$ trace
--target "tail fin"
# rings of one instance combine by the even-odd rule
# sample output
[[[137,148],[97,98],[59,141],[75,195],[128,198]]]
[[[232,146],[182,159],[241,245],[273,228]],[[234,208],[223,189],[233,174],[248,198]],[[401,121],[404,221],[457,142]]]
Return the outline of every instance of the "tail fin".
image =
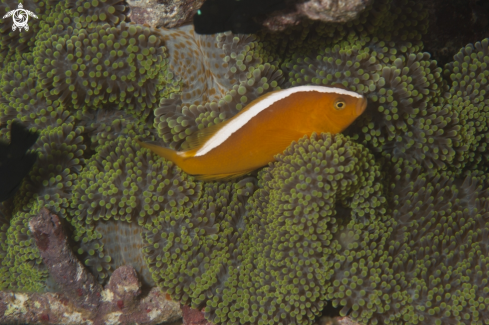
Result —
[[[162,147],[158,145],[152,143],[142,142],[138,140],[135,140],[139,143],[138,144],[145,148],[149,149],[154,153],[166,159],[171,161],[180,167],[182,162],[182,158],[178,156],[176,151],[171,149]]]

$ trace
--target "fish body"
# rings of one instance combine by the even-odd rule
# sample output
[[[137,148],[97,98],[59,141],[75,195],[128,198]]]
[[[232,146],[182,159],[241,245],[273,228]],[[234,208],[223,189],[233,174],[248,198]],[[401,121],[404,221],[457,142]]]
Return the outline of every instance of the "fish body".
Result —
[[[153,143],[141,143],[142,146],[167,159],[172,161],[189,174],[195,175],[198,179],[209,180],[229,179],[246,174],[273,161],[275,155],[282,152],[294,141],[298,141],[301,137],[315,133],[329,132],[335,134],[341,132],[357,118],[365,110],[367,102],[363,96],[354,92],[334,87],[310,86],[301,86],[269,93],[252,102],[244,109],[232,118],[224,122],[199,131],[188,139],[190,150],[177,152],[171,149],[161,147]]]
[[[31,132],[19,123],[14,121],[11,126],[11,140],[10,144],[0,142],[0,202],[3,202],[13,196],[19,188],[23,179],[29,172],[33,166],[37,158],[37,152],[27,153],[30,147],[36,142],[39,135],[38,133]]]
[[[254,17],[261,16],[276,10],[285,8],[285,0],[206,0],[194,16],[193,20],[195,32],[199,34],[213,34],[227,31],[231,31],[235,34],[250,34],[255,33],[260,30],[261,26],[254,20]]]

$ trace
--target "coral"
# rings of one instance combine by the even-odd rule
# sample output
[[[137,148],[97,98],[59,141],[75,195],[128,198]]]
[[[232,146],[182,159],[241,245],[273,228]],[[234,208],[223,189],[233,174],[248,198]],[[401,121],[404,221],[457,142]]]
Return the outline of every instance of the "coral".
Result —
[[[199,310],[193,309],[188,306],[184,305],[183,304],[181,308],[182,312],[182,320],[184,325],[212,325],[212,323],[211,323],[205,319],[204,312],[203,312]]]

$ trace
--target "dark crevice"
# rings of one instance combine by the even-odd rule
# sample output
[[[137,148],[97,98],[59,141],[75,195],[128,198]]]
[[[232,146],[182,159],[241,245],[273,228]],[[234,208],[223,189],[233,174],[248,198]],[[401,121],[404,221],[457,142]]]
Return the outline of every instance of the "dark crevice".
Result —
[[[342,306],[334,307],[330,301],[328,301],[326,305],[323,309],[321,313],[316,319],[314,323],[316,325],[334,325],[338,324],[335,320],[335,318],[340,317],[340,311],[343,307]]]
[[[430,53],[432,58],[438,62],[438,66],[442,67],[453,60],[453,56],[463,47],[470,43],[477,42],[489,37],[489,1],[485,0],[422,0],[423,5],[429,10],[429,28],[427,34],[423,36],[424,51]]]

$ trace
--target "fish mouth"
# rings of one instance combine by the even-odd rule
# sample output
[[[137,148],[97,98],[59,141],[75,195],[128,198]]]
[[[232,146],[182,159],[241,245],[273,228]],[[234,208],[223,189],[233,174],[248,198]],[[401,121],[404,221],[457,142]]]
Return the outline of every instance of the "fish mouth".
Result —
[[[363,100],[359,100],[356,106],[356,110],[357,116],[360,116],[365,110],[367,106],[367,100],[364,96],[362,99]]]

